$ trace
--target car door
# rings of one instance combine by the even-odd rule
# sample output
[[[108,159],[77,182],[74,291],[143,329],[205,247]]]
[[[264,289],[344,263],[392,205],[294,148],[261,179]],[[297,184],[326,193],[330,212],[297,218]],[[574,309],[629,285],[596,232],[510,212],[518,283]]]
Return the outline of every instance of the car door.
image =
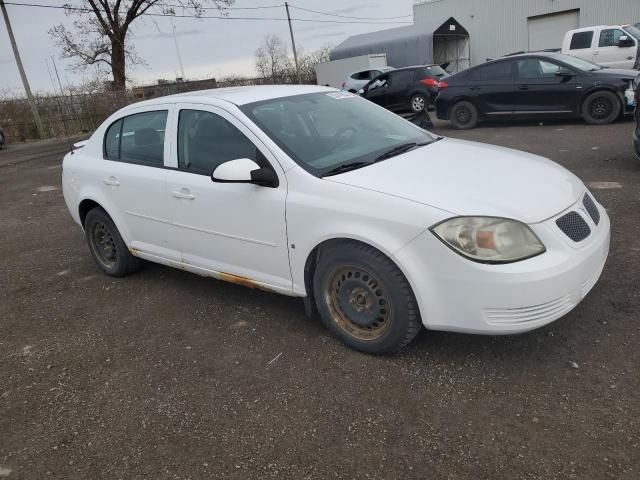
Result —
[[[179,247],[183,263],[203,270],[269,286],[290,290],[291,286],[285,217],[285,204],[287,192],[286,177],[276,159],[247,126],[223,109],[208,105],[180,104],[174,113],[177,130],[176,148],[172,153],[172,163],[177,167],[167,172],[166,193],[173,225],[173,236]],[[236,183],[214,183],[210,175],[221,163],[240,158],[246,158],[273,169],[279,177],[279,186],[275,188]]]
[[[398,70],[390,73],[391,83],[387,91],[387,108],[394,110],[404,109],[408,108],[410,101],[410,95],[414,81],[414,70]]]
[[[378,76],[364,87],[365,92],[363,97],[383,107],[387,107],[389,103],[389,97],[387,94],[391,85],[391,78],[389,73]]]
[[[601,30],[598,40],[598,44],[594,54],[593,61],[602,66],[612,68],[633,68],[636,60],[637,48],[637,41],[630,35],[619,28],[606,28]],[[635,43],[630,46],[619,46],[621,37],[626,37]]]
[[[567,114],[578,111],[579,91],[577,81],[576,72],[548,59],[532,58],[524,58],[516,60],[517,70],[518,101],[513,111],[520,114],[536,113]]]
[[[562,52],[588,61],[594,61],[594,55],[596,44],[598,42],[594,42],[594,30],[577,31],[573,33],[569,43],[569,51]]]
[[[517,99],[519,91],[515,83],[515,62],[512,60],[502,60],[498,61],[494,61],[475,69],[471,73],[469,83],[465,93],[477,107],[481,113],[488,115],[501,115],[513,112],[514,107],[517,103]]]
[[[165,192],[165,182],[166,178],[165,159],[169,157],[170,142],[166,132],[171,131],[170,113],[173,106],[159,105],[152,110],[148,109],[138,111],[117,120],[108,127],[105,136],[103,154],[105,161],[96,166],[97,183],[115,207],[116,212],[110,212],[120,223],[119,227],[123,229],[130,240],[129,247],[146,254],[174,260],[179,259],[179,252],[169,242],[171,231]]]

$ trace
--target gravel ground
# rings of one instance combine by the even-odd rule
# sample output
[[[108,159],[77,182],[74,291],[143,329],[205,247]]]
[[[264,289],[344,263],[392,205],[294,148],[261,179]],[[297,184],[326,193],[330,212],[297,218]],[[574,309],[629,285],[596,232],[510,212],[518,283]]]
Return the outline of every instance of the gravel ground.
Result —
[[[590,127],[580,123],[494,125],[458,133],[438,122],[438,133],[522,149],[555,159],[594,186],[593,193],[608,210],[614,224],[611,255],[600,283],[576,310],[546,328],[520,336],[489,337],[423,331],[407,349],[392,358],[377,358],[350,351],[328,335],[317,318],[306,318],[301,300],[248,289],[149,263],[137,275],[115,280],[101,274],[90,257],[82,232],[70,219],[60,191],[61,158],[67,147],[63,141],[8,147],[0,153],[0,479],[199,479],[203,478],[274,479],[382,478],[387,479],[640,479],[639,323],[640,211],[640,163],[631,153],[632,122],[624,121],[606,127]]]

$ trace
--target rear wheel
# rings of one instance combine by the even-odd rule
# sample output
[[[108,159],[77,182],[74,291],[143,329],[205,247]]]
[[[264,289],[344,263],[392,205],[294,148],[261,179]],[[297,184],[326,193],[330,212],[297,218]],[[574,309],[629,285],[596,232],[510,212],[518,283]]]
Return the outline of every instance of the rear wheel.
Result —
[[[612,123],[619,117],[622,109],[621,103],[617,95],[612,92],[604,91],[595,92],[590,95],[584,100],[582,108],[582,116],[587,123],[595,125],[600,125]]]
[[[380,252],[369,246],[355,242],[348,242],[326,248],[322,253],[314,277],[314,295],[319,312],[325,325],[334,335],[351,348],[370,354],[387,354],[394,353],[412,340],[421,328],[421,323],[415,298],[408,282],[402,273],[392,261]]]
[[[112,220],[105,211],[99,208],[94,208],[88,212],[85,221],[85,235],[92,255],[97,264],[106,275],[117,277],[122,277],[134,272],[140,267],[140,260],[133,256],[129,251]]]
[[[476,107],[471,102],[465,101],[457,102],[451,109],[450,114],[450,122],[454,128],[461,130],[474,128],[478,122],[478,112]]]
[[[423,94],[416,94],[411,98],[410,103],[410,107],[411,111],[415,113],[419,113],[423,111],[427,108],[428,102],[427,97]]]

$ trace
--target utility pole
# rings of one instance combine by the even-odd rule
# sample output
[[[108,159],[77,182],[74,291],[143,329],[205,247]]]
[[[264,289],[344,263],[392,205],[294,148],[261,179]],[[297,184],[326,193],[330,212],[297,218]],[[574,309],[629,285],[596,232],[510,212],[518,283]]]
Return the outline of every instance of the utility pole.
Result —
[[[182,77],[182,81],[186,81],[182,60],[178,44],[176,34],[176,28],[173,22],[173,19],[171,19],[172,32],[178,61]]]
[[[35,103],[22,63],[15,38],[13,32],[4,0],[0,0],[0,8],[2,12],[13,51],[18,68],[32,113],[36,126],[39,138],[43,139],[45,136],[44,128]]]
[[[289,5],[288,2],[285,2],[285,6],[286,10],[290,33],[293,51],[295,64],[296,68],[297,79],[299,84],[302,84],[301,76],[300,71],[297,53],[294,36],[289,9]]]

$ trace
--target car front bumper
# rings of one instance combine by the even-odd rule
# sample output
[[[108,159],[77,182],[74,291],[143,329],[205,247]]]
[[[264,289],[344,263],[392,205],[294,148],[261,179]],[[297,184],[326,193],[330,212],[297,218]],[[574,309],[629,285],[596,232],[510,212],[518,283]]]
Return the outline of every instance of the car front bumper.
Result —
[[[602,273],[609,249],[610,237],[610,222],[604,207],[597,205],[602,218],[597,227],[587,214],[582,215],[591,229],[591,236],[576,245],[554,224],[557,218],[570,211],[580,211],[581,201],[555,217],[531,227],[546,246],[547,251],[539,256],[511,264],[493,265],[474,262],[464,258],[448,248],[428,230],[396,254],[399,261],[403,266],[416,295],[424,325],[429,329],[484,334],[514,334],[532,330],[552,322],[565,315],[578,305],[596,283]]]

